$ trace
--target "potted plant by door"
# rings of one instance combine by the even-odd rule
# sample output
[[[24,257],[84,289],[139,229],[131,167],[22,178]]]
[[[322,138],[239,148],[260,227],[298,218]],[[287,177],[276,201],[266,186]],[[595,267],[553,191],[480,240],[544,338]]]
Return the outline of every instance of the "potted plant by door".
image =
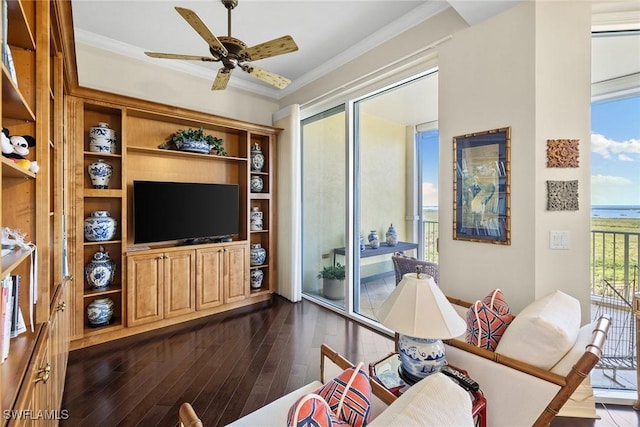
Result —
[[[345,266],[338,263],[334,266],[325,266],[322,271],[319,272],[317,277],[323,279],[323,297],[334,300],[340,299],[344,297]]]
[[[207,154],[211,153],[216,155],[225,156],[227,155],[223,147],[223,140],[214,136],[205,134],[203,128],[195,129],[188,129],[178,130],[170,136],[168,141],[159,146],[163,149],[172,149]]]

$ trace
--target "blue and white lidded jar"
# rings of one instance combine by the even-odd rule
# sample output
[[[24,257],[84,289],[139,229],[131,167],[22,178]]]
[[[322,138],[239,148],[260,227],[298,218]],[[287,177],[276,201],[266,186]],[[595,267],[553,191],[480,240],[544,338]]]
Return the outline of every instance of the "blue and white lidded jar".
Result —
[[[253,231],[258,231],[263,230],[263,212],[259,211],[259,207],[253,207],[250,216],[250,230]]]
[[[97,189],[107,189],[108,187],[109,181],[113,173],[113,167],[102,159],[100,159],[96,162],[92,163],[88,166],[88,172],[92,182],[93,187]]]
[[[364,251],[365,250],[365,246],[364,239],[362,233],[360,233],[359,238],[359,243],[360,251]]]
[[[250,182],[250,186],[251,192],[256,193],[258,193],[262,191],[264,186],[264,183],[261,177],[257,175],[252,175]]]
[[[94,327],[108,325],[112,319],[114,311],[114,302],[108,298],[97,298],[87,305],[87,314],[89,325]]]
[[[255,244],[251,244],[250,255],[250,266],[258,266],[264,264],[266,257],[266,249],[262,248],[260,243]]]
[[[115,264],[113,260],[110,260],[108,252],[101,245],[98,251],[93,254],[93,260],[86,265],[84,269],[86,278],[90,288],[94,290],[98,290],[107,288],[111,285],[115,272]]]
[[[257,290],[261,289],[262,283],[264,276],[264,272],[260,269],[253,269],[255,270],[251,270],[250,277],[250,286],[252,290]]]
[[[371,249],[375,249],[379,248],[380,244],[379,238],[376,230],[371,230],[370,234],[368,236],[369,245]]]
[[[86,241],[106,241],[110,240],[115,236],[116,230],[116,221],[110,217],[110,213],[107,211],[95,211],[91,213],[90,217],[85,218],[84,223],[84,235]]]
[[[116,131],[110,128],[108,123],[100,122],[95,127],[91,127],[89,133],[89,151],[93,152],[116,153]]]
[[[260,146],[257,142],[251,147],[251,167],[252,171],[262,171],[265,161],[265,159]]]
[[[387,245],[392,246],[396,246],[398,243],[398,237],[397,232],[394,227],[392,223],[386,233],[386,241]]]

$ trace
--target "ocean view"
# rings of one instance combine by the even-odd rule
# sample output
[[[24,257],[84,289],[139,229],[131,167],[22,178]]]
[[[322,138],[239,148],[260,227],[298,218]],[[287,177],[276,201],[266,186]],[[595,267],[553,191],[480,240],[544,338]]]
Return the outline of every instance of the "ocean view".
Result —
[[[640,206],[626,205],[595,205],[591,207],[591,218],[623,218],[640,219]]]

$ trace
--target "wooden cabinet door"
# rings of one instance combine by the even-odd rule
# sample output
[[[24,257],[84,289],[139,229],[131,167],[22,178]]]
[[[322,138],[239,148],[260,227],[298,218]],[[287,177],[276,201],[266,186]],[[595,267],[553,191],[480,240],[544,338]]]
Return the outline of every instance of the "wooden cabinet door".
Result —
[[[195,311],[195,278],[196,258],[194,250],[169,252],[164,255],[164,318],[169,318],[191,313]]]
[[[225,303],[228,303],[242,300],[248,297],[250,283],[249,280],[249,245],[238,245],[234,246],[225,247],[224,251],[225,255],[224,270]]]
[[[9,415],[8,426],[35,426],[42,425],[44,426],[55,425],[53,420],[37,419],[37,415],[46,411],[52,412],[53,407],[51,402],[52,386],[51,376],[52,372],[52,368],[49,357],[49,324],[45,323],[39,334],[34,351],[32,361],[28,364],[27,374],[24,378],[23,384],[12,411]],[[54,413],[51,417],[55,417]]]
[[[52,409],[59,409],[61,408],[69,350],[70,330],[70,310],[68,309],[69,283],[65,279],[57,291],[51,306],[52,311],[49,329],[49,348],[51,368],[51,373],[50,377],[52,394],[51,401],[53,405]]]
[[[201,249],[197,251],[196,297],[196,310],[202,310],[215,307],[223,304],[223,291],[224,251],[222,247],[207,249]]]
[[[127,322],[128,326],[135,326],[157,321],[163,319],[163,282],[164,278],[163,265],[164,260],[162,252],[149,254],[136,255],[127,257]]]

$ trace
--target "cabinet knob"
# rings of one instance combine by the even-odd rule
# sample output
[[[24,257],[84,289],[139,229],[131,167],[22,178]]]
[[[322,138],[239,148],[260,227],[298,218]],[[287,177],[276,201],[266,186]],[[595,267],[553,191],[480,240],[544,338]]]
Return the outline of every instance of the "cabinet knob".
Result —
[[[46,384],[50,376],[51,371],[51,367],[50,363],[46,363],[48,364],[42,369],[38,371],[38,375],[34,382],[37,383],[41,381],[45,384]]]
[[[66,302],[62,301],[63,302],[58,303],[56,307],[56,311],[61,312],[59,311],[64,312],[66,307]]]

